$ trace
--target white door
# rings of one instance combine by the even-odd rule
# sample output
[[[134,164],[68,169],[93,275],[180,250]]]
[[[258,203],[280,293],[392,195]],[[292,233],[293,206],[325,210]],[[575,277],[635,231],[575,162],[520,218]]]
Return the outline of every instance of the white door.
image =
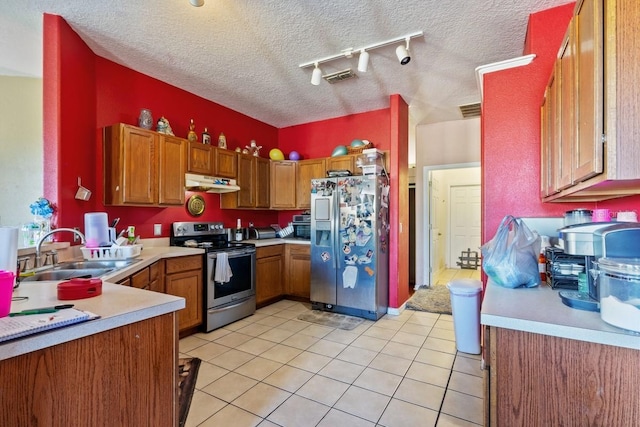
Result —
[[[480,185],[461,185],[450,187],[450,245],[449,268],[459,268],[457,263],[464,250],[477,251],[480,256],[481,230]]]

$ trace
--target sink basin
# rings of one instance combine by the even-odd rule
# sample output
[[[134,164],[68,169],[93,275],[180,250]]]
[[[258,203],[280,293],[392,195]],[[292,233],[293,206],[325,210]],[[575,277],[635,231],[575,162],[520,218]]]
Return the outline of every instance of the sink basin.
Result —
[[[24,277],[21,281],[56,281],[67,280],[80,277],[85,278],[90,278],[99,277],[108,273],[114,270],[114,268],[81,268],[65,269],[58,268],[54,269],[43,271],[32,276]]]
[[[138,259],[129,259],[127,260],[104,260],[100,261],[92,260],[76,261],[64,262],[57,265],[53,270],[65,270],[88,269],[109,269],[111,270],[124,268],[139,261]]]

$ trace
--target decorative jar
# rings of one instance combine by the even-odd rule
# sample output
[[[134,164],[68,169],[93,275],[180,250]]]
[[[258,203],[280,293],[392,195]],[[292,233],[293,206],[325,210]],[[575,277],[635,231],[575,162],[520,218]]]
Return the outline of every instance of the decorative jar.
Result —
[[[139,127],[146,129],[152,129],[153,125],[153,119],[151,111],[148,109],[145,108],[141,109],[140,114],[138,119],[138,123]]]

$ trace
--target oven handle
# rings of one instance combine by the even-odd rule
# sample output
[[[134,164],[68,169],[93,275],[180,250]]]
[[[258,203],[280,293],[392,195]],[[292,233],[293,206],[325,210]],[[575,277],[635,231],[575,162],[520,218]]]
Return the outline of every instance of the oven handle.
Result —
[[[228,310],[230,310],[246,303],[246,298],[241,298],[243,299],[236,303],[231,305],[227,305],[223,307],[213,308],[211,308],[207,309],[207,314],[211,314]]]
[[[223,251],[227,254],[229,258],[251,255],[256,252],[251,251],[241,250],[238,250],[234,251]],[[218,252],[212,252],[214,253],[209,253],[208,256],[210,258],[215,259]]]

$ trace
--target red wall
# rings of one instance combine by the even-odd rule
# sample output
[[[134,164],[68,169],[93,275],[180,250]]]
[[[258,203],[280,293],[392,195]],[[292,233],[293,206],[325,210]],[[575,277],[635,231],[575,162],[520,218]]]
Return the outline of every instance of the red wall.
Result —
[[[298,125],[279,129],[278,134],[278,144],[287,159],[290,151],[298,151],[304,159],[323,157],[329,157],[336,146],[341,145],[347,146],[355,139],[367,139],[377,148],[388,151],[390,136],[390,109],[382,109],[373,111]]]
[[[135,124],[141,107],[152,109],[156,121],[161,114],[168,118],[176,135],[186,137],[189,121],[192,117],[200,134],[206,125],[215,141],[219,132],[225,132],[229,148],[244,147],[254,138],[263,148],[263,156],[267,156],[270,149],[277,146],[278,133],[276,128],[185,91],[97,56],[88,47],[68,24],[60,16],[44,15],[44,107],[45,161],[44,170],[45,194],[56,206],[55,227],[84,227],[84,212],[106,211],[111,219],[121,217],[120,226],[135,225],[140,237],[153,237],[153,223],[163,224],[163,236],[169,236],[169,225],[175,221],[196,220],[188,212],[185,206],[165,208],[105,207],[102,202],[102,127],[119,122]],[[262,211],[220,210],[220,195],[199,193],[205,197],[206,211],[199,219],[224,222],[228,226],[235,226],[236,218],[241,218],[244,224],[252,220],[258,227],[277,222],[277,213]],[[88,203],[74,199],[78,177],[82,177],[82,184],[94,192]],[[61,235],[59,240],[69,240],[70,236]]]
[[[545,88],[549,78],[555,58],[573,11],[573,3],[531,15],[528,28],[527,44],[536,57],[530,65],[487,74],[484,77],[484,93],[481,122],[482,140],[482,241],[485,242],[493,237],[501,219],[508,214],[520,217],[562,216],[565,210],[577,208],[576,204],[542,203],[540,195],[540,107]]]

